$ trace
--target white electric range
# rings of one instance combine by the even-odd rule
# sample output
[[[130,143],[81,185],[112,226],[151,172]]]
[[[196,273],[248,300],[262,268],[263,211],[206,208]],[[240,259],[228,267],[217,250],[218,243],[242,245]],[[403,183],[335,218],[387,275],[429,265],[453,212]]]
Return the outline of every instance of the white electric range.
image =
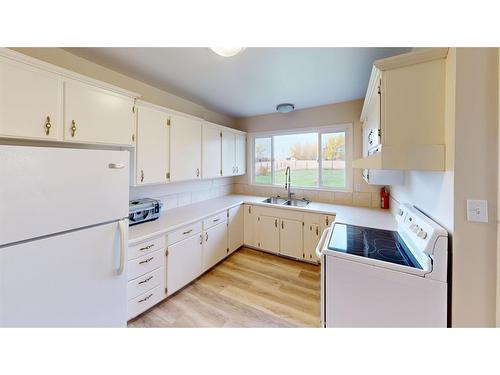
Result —
[[[448,235],[447,231],[414,207],[405,204],[400,206],[396,217],[398,224],[398,231],[392,231],[363,227],[336,222],[324,232],[316,250],[318,256],[321,260],[321,308],[322,326],[327,327],[447,327],[447,289]]]

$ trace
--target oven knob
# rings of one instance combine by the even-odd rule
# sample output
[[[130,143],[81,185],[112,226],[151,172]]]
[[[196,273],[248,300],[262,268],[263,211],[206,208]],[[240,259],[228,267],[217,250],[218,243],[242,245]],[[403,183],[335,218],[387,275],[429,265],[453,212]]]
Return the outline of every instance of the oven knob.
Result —
[[[427,233],[421,229],[420,230],[417,234],[417,238],[418,237],[422,239],[425,239],[427,237]]]
[[[414,225],[416,226],[412,229],[414,233],[416,233],[420,230],[422,229],[417,225]]]
[[[402,209],[398,209],[397,213],[398,213],[399,216],[403,216],[404,211]]]

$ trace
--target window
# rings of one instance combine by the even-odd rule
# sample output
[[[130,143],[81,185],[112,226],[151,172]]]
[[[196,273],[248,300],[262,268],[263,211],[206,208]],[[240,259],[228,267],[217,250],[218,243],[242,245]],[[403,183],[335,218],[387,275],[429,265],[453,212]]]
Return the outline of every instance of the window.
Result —
[[[285,171],[289,167],[291,171],[291,184],[295,187],[346,190],[350,189],[350,143],[351,125],[344,125],[319,129],[310,129],[306,131],[291,133],[292,132],[270,134],[254,135],[254,141],[253,160],[254,164],[253,183],[264,185],[285,185]]]

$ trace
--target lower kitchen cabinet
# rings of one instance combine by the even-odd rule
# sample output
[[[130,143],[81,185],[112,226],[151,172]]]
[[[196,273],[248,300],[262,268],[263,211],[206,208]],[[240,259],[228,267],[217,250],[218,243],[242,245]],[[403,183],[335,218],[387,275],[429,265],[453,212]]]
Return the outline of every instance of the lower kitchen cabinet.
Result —
[[[227,223],[228,222],[224,221],[204,231],[203,236],[203,272],[207,270],[216,264],[220,261],[227,255],[228,251]]]
[[[262,215],[257,216],[257,221],[255,229],[255,239],[257,244],[256,247],[260,248],[273,253],[278,254],[280,249],[280,239],[279,218],[270,216]]]
[[[168,246],[167,259],[167,283],[166,281],[167,296],[171,295],[195,279],[202,273],[203,251],[202,233],[199,233]]]
[[[319,242],[322,232],[318,223],[314,222],[307,223],[307,220],[304,229],[304,246],[303,259],[307,261],[316,262],[318,261],[315,251],[316,247]]]
[[[244,244],[244,208],[241,204],[228,210],[228,242],[229,252],[232,253]]]
[[[254,239],[255,215],[255,211],[253,206],[245,204],[243,205],[244,219],[244,244],[248,246],[256,246]]]
[[[303,258],[303,222],[295,220],[281,219],[280,222],[280,227],[279,240],[280,244],[279,249],[280,254],[299,259]]]
[[[153,306],[165,298],[165,237],[161,236],[128,247],[127,254],[127,277],[128,281],[127,286],[127,319],[130,320]]]

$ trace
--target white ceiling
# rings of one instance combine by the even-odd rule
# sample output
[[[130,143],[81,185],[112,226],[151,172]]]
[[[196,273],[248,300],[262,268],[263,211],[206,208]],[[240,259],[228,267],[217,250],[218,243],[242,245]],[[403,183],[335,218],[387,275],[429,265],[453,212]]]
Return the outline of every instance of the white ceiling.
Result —
[[[226,58],[216,55],[208,48],[65,48],[70,52],[116,71],[205,106],[210,109],[235,117],[245,117],[274,112],[277,104],[285,102],[293,103],[298,109],[362,98],[365,94],[373,61],[377,59],[407,52],[410,48],[248,48],[235,57]]]

